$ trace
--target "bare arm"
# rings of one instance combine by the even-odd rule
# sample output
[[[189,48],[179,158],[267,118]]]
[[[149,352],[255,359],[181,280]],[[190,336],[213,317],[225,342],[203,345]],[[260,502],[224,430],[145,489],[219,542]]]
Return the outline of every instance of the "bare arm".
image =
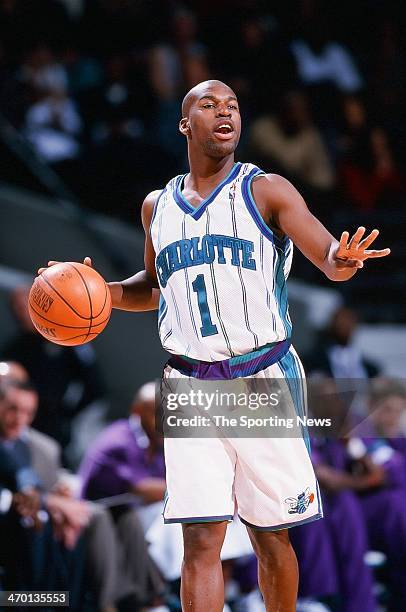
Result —
[[[138,484],[132,487],[132,492],[140,496],[145,503],[151,503],[163,500],[166,488],[166,482],[164,479],[155,477],[150,477],[142,479]]]
[[[134,311],[143,311],[154,310],[158,308],[159,298],[160,292],[155,267],[155,254],[150,234],[150,225],[155,204],[160,191],[154,191],[147,196],[144,201],[141,212],[143,225],[145,233],[145,240],[144,257],[145,269],[139,272],[133,276],[120,282],[114,282],[108,283],[111,292],[113,307],[121,310]]]
[[[274,224],[285,234],[291,238],[294,243],[308,259],[322,271],[332,281],[345,281],[352,277],[358,269],[363,267],[363,260],[374,257],[382,257],[390,253],[389,248],[380,251],[366,250],[379,234],[379,230],[373,230],[370,235],[361,241],[366,228],[359,228],[348,244],[349,232],[343,232],[340,242],[336,240],[318,219],[312,215],[302,197],[289,181],[278,175],[271,174],[254,181],[252,189],[255,200],[264,219],[272,219]]]
[[[355,491],[362,491],[383,486],[385,479],[385,473],[381,466],[376,466],[369,472],[365,474],[355,475],[334,468],[327,465],[320,465],[315,467],[315,472],[318,480],[321,486],[328,491],[332,492],[336,492],[347,489]]]

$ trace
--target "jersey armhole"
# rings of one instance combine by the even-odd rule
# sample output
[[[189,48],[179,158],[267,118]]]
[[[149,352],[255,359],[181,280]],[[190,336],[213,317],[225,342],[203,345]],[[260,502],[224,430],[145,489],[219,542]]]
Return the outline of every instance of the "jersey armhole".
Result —
[[[274,243],[275,234],[265,222],[261,214],[258,209],[253,196],[252,189],[252,180],[260,176],[265,176],[265,172],[255,167],[250,173],[243,178],[242,185],[242,193],[244,201],[248,211],[261,233],[273,243]]]
[[[289,241],[287,234],[282,239],[267,225],[257,207],[252,191],[252,183],[255,178],[267,175],[264,171],[258,168],[254,168],[243,180],[242,187],[242,194],[248,210],[257,226],[263,235],[267,238],[277,247],[284,250]]]
[[[153,212],[151,218],[149,229],[150,237],[151,235],[153,222],[154,222],[156,214],[158,209],[158,205],[161,198],[163,194],[166,190],[166,186],[160,193],[156,199],[153,209]]]

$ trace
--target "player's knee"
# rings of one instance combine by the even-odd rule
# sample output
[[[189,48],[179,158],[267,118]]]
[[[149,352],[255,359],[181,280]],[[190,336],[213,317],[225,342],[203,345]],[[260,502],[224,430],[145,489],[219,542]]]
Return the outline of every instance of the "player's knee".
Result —
[[[289,539],[287,530],[282,531],[261,533],[257,532],[252,540],[253,546],[257,557],[260,564],[264,566],[271,566],[275,567],[286,562],[286,555],[290,556],[294,554]]]
[[[187,526],[184,530],[184,563],[194,562],[205,559],[214,561],[219,558],[222,545],[224,538],[224,532],[216,526],[212,526],[197,524]]]

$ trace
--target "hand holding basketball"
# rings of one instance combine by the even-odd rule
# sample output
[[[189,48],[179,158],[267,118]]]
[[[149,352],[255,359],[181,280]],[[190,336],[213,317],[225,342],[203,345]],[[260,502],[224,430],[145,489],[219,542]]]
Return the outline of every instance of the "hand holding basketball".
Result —
[[[53,266],[63,262],[55,261],[52,260],[48,262],[47,267],[42,267],[38,269],[38,275],[42,274],[44,271]],[[89,266],[89,267],[93,267],[92,261],[90,257],[85,257],[83,261],[83,264]]]
[[[31,318],[36,329],[48,340],[57,344],[73,346],[83,344],[92,340],[104,329],[110,318],[112,307],[110,291],[106,283],[99,273],[91,267],[91,259],[86,257],[83,264],[75,262],[49,262],[47,268],[39,268],[39,276],[35,279],[29,295],[28,307]]]

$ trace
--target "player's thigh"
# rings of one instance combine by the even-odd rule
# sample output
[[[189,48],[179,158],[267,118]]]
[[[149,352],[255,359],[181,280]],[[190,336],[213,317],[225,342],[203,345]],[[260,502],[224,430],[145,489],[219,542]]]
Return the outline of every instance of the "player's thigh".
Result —
[[[228,519],[234,515],[234,483],[236,459],[235,451],[228,443],[217,438],[165,438],[165,453],[167,493],[164,511],[165,522],[191,522],[195,519],[214,520]]]

